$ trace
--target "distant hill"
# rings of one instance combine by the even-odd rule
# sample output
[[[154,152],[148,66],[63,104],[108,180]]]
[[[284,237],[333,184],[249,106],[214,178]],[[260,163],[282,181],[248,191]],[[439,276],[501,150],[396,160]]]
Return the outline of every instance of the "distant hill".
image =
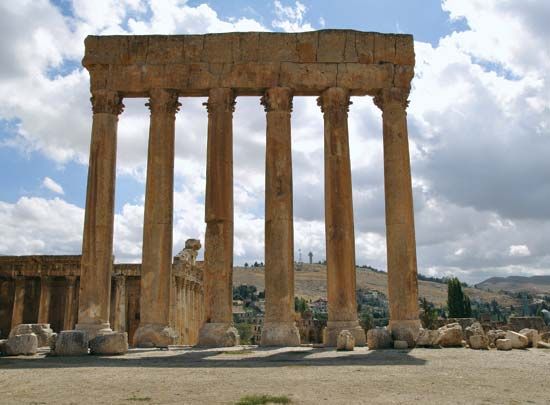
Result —
[[[295,273],[295,295],[313,299],[322,297],[326,298],[326,266],[317,264],[302,264],[297,266]],[[357,288],[366,288],[388,294],[387,281],[387,273],[378,271],[368,268],[357,268]],[[233,285],[247,284],[256,286],[260,290],[265,290],[264,267],[234,267]],[[447,295],[447,287],[446,283],[419,280],[419,295],[440,306],[446,305]],[[474,288],[465,288],[466,293],[473,299],[480,299],[489,303],[495,298],[500,305],[506,306],[519,304],[516,300],[507,295]]]
[[[492,277],[476,285],[478,288],[487,289],[493,291],[503,291],[516,292],[527,291],[532,293],[545,294],[550,294],[550,275],[546,276],[538,276],[526,277],[520,276],[498,277]]]

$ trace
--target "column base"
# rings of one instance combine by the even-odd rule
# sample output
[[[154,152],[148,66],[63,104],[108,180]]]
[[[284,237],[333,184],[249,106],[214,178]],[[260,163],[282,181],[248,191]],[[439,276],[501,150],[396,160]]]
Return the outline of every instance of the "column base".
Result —
[[[170,345],[176,344],[177,334],[169,325],[153,324],[144,324],[139,326],[134,335],[133,342],[133,347],[146,348],[166,348]]]
[[[390,320],[389,322],[388,329],[392,335],[397,334],[403,330],[407,330],[411,332],[416,342],[417,336],[418,338],[419,331],[422,327],[421,321],[418,319],[414,320]]]
[[[262,329],[261,341],[260,346],[278,346],[285,347],[300,346],[300,337],[298,329],[293,321],[289,322],[265,322]]]
[[[105,323],[93,324],[84,323],[76,324],[74,330],[81,330],[87,332],[88,340],[90,340],[99,335],[105,334],[114,332],[111,330],[109,322]]]
[[[240,344],[240,337],[236,328],[229,323],[205,323],[200,330],[199,335],[198,346],[207,347],[228,347],[235,346]]]
[[[327,326],[323,331],[323,342],[324,346],[331,347],[337,346],[337,342],[338,336],[342,330],[348,330],[354,336],[355,340],[355,346],[366,346],[366,337],[364,329],[360,325],[358,321],[355,321],[328,321]]]

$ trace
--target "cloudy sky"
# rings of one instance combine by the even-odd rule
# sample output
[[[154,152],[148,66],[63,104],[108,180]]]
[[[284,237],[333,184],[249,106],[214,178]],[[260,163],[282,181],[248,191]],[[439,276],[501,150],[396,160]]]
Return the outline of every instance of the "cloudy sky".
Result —
[[[80,66],[85,36],[91,34],[182,34],[236,31],[306,31],[325,28],[347,28],[368,31],[412,33],[415,38],[416,70],[408,113],[417,236],[419,272],[430,275],[456,275],[465,281],[476,282],[494,275],[519,275],[550,274],[550,23],[550,3],[546,0],[377,0],[225,1],[157,0],[8,0],[0,4],[0,254],[80,254],[91,122],[88,72]],[[385,241],[381,117],[370,98],[354,98],[349,117],[356,234],[356,262],[385,269]],[[240,97],[237,101],[234,123],[235,263],[263,261],[265,133],[265,115],[257,97]],[[296,258],[312,250],[315,260],[324,259],[323,154],[322,115],[313,98],[296,97],[292,119]],[[116,195],[115,252],[117,261],[140,261],[149,113],[142,99],[125,100],[126,109],[120,117]],[[184,98],[177,117],[174,252],[179,251],[188,237],[204,238],[204,199],[207,116],[200,98]]]

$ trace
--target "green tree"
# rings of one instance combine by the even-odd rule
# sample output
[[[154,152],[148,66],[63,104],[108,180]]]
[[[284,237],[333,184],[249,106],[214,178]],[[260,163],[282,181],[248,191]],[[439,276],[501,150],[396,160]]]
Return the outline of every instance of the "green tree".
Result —
[[[471,304],[468,296],[464,293],[462,289],[462,285],[458,279],[455,277],[448,280],[448,296],[447,305],[450,318],[459,318],[470,317],[472,312],[471,308]]]
[[[251,339],[253,334],[252,331],[252,325],[248,323],[235,323],[234,325],[238,332],[240,337],[240,343],[243,344],[251,344]]]
[[[299,297],[295,297],[294,301],[295,309],[296,312],[300,312],[302,315],[308,308],[307,301],[303,298]]]
[[[359,320],[362,327],[367,331],[374,328],[374,319],[371,311],[367,308],[365,309],[359,313]]]
[[[438,317],[438,312],[435,308],[435,306],[424,297],[421,300],[421,308],[423,312],[421,316],[421,321],[424,328],[431,329],[435,328],[435,322]]]

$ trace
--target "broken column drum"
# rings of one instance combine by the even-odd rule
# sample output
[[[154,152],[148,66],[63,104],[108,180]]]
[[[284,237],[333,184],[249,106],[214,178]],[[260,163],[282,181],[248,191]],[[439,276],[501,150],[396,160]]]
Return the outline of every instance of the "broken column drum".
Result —
[[[328,272],[328,300],[329,316],[325,339],[325,345],[335,345],[339,331],[346,329],[353,333],[357,345],[364,344],[364,334],[358,324],[355,303],[355,248],[350,160],[347,119],[351,96],[372,96],[382,112],[383,126],[388,268],[390,308],[390,328],[418,329],[417,278],[413,206],[406,115],[407,100],[414,71],[413,36],[342,30],[323,30],[304,33],[241,33],[164,36],[90,36],[86,38],[83,65],[89,70],[94,110],[84,237],[78,327],[95,333],[110,329],[108,315],[114,210],[114,190],[117,122],[124,98],[150,97],[151,121],[144,226],[143,263],[140,331],[135,334],[147,345],[162,346],[175,340],[170,325],[170,304],[187,302],[184,296],[170,301],[171,260],[173,195],[174,123],[179,97],[207,97],[208,128],[205,219],[206,225],[203,303],[204,322],[198,335],[198,343],[207,346],[226,346],[238,343],[238,335],[232,325],[233,205],[233,114],[236,97],[261,96],[266,112],[266,245],[266,322],[262,345],[299,345],[293,317],[294,282],[291,135],[290,121],[292,98],[298,96],[317,96],[324,117],[325,185],[325,213]]]

